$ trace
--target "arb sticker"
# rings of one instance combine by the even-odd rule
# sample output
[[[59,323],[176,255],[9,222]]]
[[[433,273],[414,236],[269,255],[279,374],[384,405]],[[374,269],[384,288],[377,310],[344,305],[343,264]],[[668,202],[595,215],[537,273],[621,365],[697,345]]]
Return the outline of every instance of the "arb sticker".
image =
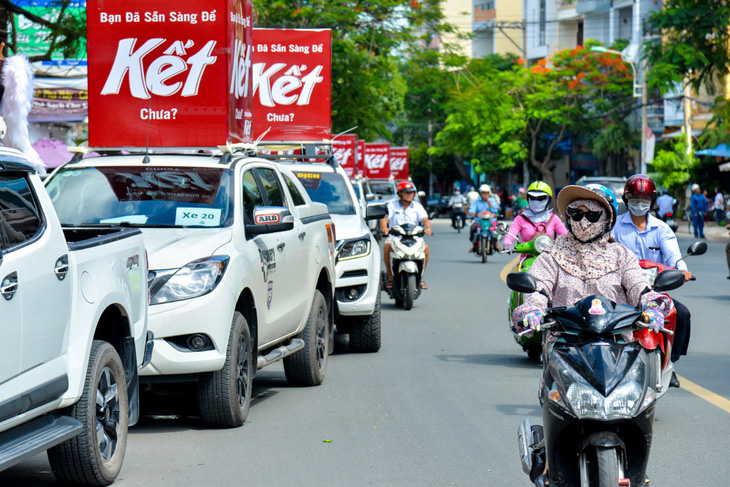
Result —
[[[255,224],[274,224],[280,222],[280,214],[260,214],[255,216]]]

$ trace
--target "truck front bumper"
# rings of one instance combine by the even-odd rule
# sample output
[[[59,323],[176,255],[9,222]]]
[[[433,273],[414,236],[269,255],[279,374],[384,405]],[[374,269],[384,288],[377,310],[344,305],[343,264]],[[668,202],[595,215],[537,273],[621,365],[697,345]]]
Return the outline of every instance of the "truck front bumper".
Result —
[[[368,316],[373,314],[378,295],[381,291],[380,286],[380,267],[378,254],[378,261],[369,256],[364,258],[347,260],[338,262],[336,266],[337,276],[335,294],[339,316]],[[358,295],[353,299],[349,299],[354,293]]]

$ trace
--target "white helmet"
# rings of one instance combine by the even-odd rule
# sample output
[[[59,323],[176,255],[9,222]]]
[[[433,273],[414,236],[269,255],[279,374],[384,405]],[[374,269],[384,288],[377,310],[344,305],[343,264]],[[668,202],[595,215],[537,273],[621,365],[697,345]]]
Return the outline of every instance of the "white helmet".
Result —
[[[693,190],[691,191],[699,190],[700,188],[699,184],[695,183],[696,184],[693,184],[691,188]]]
[[[482,184],[479,188],[479,192],[482,193],[491,193],[491,187],[487,184]]]

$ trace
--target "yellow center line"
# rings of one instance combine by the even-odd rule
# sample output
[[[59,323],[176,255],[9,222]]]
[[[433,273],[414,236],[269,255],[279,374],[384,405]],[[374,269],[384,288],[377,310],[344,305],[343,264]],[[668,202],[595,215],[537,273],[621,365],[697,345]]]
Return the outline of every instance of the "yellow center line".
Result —
[[[516,256],[516,257],[505,265],[500,274],[500,279],[504,282],[506,282],[506,276],[511,272],[512,272],[519,261],[519,256]]]
[[[684,389],[714,405],[726,412],[730,413],[730,400],[727,399],[692,382],[684,377],[679,377],[682,389]]]

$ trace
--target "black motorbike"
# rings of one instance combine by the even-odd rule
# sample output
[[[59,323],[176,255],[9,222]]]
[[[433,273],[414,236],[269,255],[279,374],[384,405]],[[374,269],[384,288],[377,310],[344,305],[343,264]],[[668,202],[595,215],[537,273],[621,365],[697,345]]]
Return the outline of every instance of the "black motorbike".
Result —
[[[553,308],[549,302],[544,326],[556,340],[552,346],[544,347],[543,379],[539,393],[544,426],[533,425],[525,418],[518,431],[518,444],[523,469],[535,486],[566,487],[605,487],[645,485],[646,469],[651,445],[656,398],[654,372],[646,350],[637,342],[624,340],[625,333],[645,328],[640,308],[615,303],[605,297],[593,295],[579,301],[572,306]],[[685,282],[682,271],[670,270],[660,273],[654,284],[654,291],[666,291],[680,287]],[[525,273],[510,273],[505,280],[511,289],[524,293],[536,292],[537,284],[533,276]],[[544,341],[549,333],[543,333]]]
[[[659,218],[667,224],[672,230],[672,231],[676,233],[678,229],[678,224],[677,224],[675,219],[673,213],[669,212],[665,212],[667,213],[659,214]]]
[[[464,228],[466,219],[466,214],[464,210],[464,205],[461,203],[456,203],[450,208],[452,223],[452,227],[457,230],[458,233],[460,233],[462,228]]]

